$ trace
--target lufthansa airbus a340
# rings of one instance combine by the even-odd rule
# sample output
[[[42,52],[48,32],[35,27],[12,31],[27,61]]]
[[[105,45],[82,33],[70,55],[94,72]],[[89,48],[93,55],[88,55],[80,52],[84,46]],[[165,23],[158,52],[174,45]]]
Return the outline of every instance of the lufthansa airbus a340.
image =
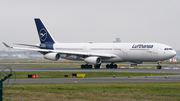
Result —
[[[41,42],[39,45],[19,44],[17,45],[31,46],[37,48],[30,48],[12,47],[4,43],[3,43],[6,47],[16,49],[29,50],[36,51],[42,53],[45,59],[56,61],[60,58],[71,60],[78,60],[83,61],[87,64],[81,65],[82,70],[83,69],[92,69],[92,68],[94,64],[94,68],[99,69],[102,62],[103,63],[111,63],[106,65],[106,68],[117,68],[117,66],[114,62],[123,62],[127,61],[139,64],[145,62],[154,62],[166,60],[175,56],[176,52],[169,46],[164,44],[158,43],[60,43],[55,40],[48,31],[43,24],[39,18],[35,18],[35,22],[40,41]],[[161,65],[158,65],[157,69],[161,69]]]

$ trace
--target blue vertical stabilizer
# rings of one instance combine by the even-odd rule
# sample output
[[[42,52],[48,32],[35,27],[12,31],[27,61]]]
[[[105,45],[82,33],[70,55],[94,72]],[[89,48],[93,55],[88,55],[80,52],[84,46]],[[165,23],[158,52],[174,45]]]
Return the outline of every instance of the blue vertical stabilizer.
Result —
[[[53,38],[51,36],[43,24],[39,18],[35,18],[35,22],[37,29],[39,37],[41,44],[43,44],[47,43],[48,45],[48,43],[53,44],[54,42]]]

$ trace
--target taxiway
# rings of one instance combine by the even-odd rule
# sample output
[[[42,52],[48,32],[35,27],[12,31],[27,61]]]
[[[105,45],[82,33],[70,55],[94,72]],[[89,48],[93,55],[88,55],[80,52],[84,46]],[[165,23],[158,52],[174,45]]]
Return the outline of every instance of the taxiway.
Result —
[[[165,78],[166,76],[164,75],[161,76],[151,76],[148,78],[147,78],[144,76],[137,76],[129,78],[127,77],[114,77],[116,78],[110,77],[106,77],[90,78],[41,78],[43,79],[39,78],[25,79],[16,79],[16,82],[24,84],[22,83],[73,83],[77,82],[75,83],[86,82],[171,82],[180,81],[180,75],[169,75],[168,77],[170,78]],[[11,79],[9,83],[13,83],[13,79],[12,81]]]
[[[87,72],[85,71],[98,72],[107,72],[105,71],[110,72],[150,72],[165,73],[180,73],[180,69],[162,69],[146,68],[135,68],[131,69],[125,68],[121,69],[123,68],[113,69],[108,69],[104,68],[98,69],[88,69],[72,68],[60,68],[44,67],[11,67],[13,71],[80,71]],[[0,70],[4,69],[6,67],[0,67]]]

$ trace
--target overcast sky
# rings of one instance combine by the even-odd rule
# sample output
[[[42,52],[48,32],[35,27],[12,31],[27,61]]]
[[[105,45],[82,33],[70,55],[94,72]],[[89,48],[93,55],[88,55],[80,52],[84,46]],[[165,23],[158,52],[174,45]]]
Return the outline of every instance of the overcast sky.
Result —
[[[62,43],[93,42],[111,42],[115,41],[115,38],[119,37],[122,42],[153,42],[164,43],[174,48],[172,49],[179,50],[180,48],[180,0],[14,0],[10,1],[6,0],[0,0],[0,42],[5,42],[8,44],[13,45],[13,43],[23,43],[36,44],[40,42],[38,37],[37,30],[35,25],[34,18],[40,18],[45,25],[48,30],[56,40]],[[4,45],[0,43],[0,50],[7,49]]]

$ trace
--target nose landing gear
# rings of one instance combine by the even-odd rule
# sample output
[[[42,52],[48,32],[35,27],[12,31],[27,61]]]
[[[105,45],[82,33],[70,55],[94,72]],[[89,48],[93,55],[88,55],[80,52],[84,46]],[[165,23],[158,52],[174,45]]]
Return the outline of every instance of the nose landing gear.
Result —
[[[162,61],[158,61],[157,69],[161,69],[163,67],[161,65]]]

